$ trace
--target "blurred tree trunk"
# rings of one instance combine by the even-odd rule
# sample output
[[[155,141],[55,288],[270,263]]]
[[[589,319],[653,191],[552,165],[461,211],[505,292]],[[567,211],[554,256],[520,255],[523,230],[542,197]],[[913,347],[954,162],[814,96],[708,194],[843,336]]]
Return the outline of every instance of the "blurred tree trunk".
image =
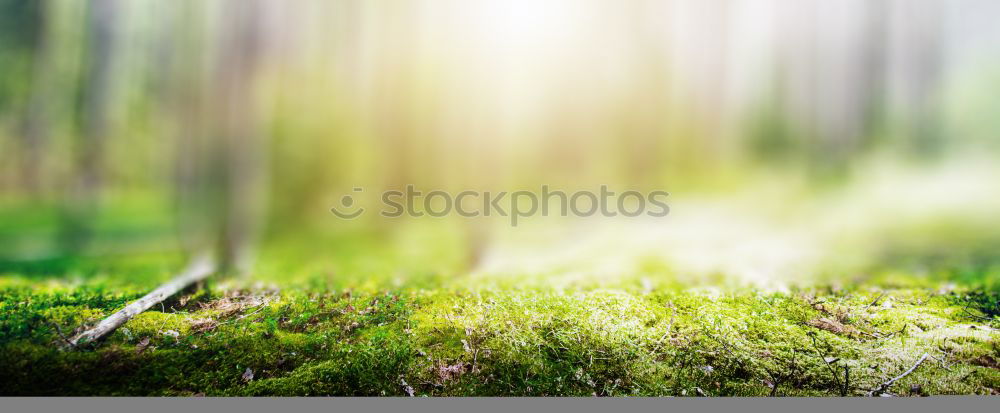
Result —
[[[105,148],[110,128],[110,109],[112,105],[112,89],[115,83],[113,78],[117,36],[119,0],[95,0],[89,3],[87,18],[87,62],[83,82],[83,98],[80,110],[82,118],[79,138],[74,145],[74,167],[63,209],[64,216],[62,240],[63,247],[69,251],[77,251],[85,247],[93,232],[92,224],[98,205],[103,184],[105,168]]]
[[[246,273],[251,262],[252,250],[265,213],[266,187],[265,134],[261,132],[261,114],[257,109],[254,83],[261,61],[264,34],[262,2],[237,0],[226,4],[232,12],[223,23],[220,61],[216,64],[214,77],[218,90],[216,95],[218,112],[215,132],[220,143],[216,147],[216,157],[220,162],[223,194],[221,201],[223,216],[218,225],[219,261],[222,269]]]
[[[87,197],[95,196],[103,182],[104,164],[104,150],[110,127],[110,109],[112,105],[112,88],[114,84],[113,74],[117,37],[116,30],[120,5],[118,0],[93,0],[90,4],[89,17],[89,59],[85,87],[85,97],[82,110],[83,115],[82,140],[78,151],[77,168],[80,192]]]
[[[207,20],[202,28],[207,38],[218,38],[215,48],[181,52],[175,75],[178,90],[172,98],[177,112],[179,125],[176,179],[180,230],[188,250],[193,253],[205,250],[215,251],[219,269],[228,272],[246,273],[251,263],[252,249],[265,214],[267,166],[265,158],[265,134],[261,132],[261,113],[257,110],[255,81],[259,71],[263,44],[262,3],[255,1],[232,1],[218,6],[226,10],[215,20]],[[204,39],[196,37],[188,40],[193,44],[203,43]],[[217,48],[218,53],[207,53]]]
[[[931,157],[939,154],[945,141],[943,136],[939,90],[942,82],[945,58],[944,41],[944,19],[946,8],[945,3],[931,0],[912,0],[908,1],[892,0],[890,5],[894,15],[890,25],[890,97],[892,105],[900,109],[900,121],[894,125],[898,133],[907,139],[907,149],[918,156]]]
[[[50,126],[53,101],[56,97],[57,60],[55,42],[56,32],[54,10],[46,2],[41,5],[41,25],[38,45],[34,52],[31,75],[31,87],[22,127],[19,166],[19,178],[22,190],[31,198],[40,198],[44,179],[43,155],[51,130]]]
[[[875,124],[885,91],[886,45],[884,26],[889,12],[884,1],[846,0],[839,2],[812,1],[797,3],[784,8],[779,21],[782,26],[777,38],[779,53],[778,60],[780,77],[776,102],[780,102],[779,111],[794,123],[794,129],[802,131],[803,156],[815,176],[821,178],[842,178],[853,160],[867,147],[875,132]]]
[[[211,95],[204,70],[208,63],[208,49],[205,44],[210,37],[211,20],[190,3],[182,3],[176,8],[165,28],[160,43],[166,61],[164,66],[169,66],[168,77],[163,91],[165,109],[172,115],[176,127],[174,141],[174,190],[177,230],[183,248],[189,253],[195,254],[211,250],[208,240],[216,213],[210,183],[217,181],[209,176],[211,160],[208,155],[209,147],[207,120],[210,116],[207,97]]]

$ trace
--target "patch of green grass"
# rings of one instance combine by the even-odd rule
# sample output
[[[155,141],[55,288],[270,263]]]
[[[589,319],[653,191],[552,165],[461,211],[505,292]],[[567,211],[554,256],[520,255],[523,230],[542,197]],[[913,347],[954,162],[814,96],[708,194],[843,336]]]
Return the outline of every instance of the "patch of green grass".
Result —
[[[399,230],[400,240],[384,234],[341,232],[334,235],[272,240],[262,252],[252,278],[214,278],[198,289],[183,292],[131,320],[96,346],[67,351],[59,350],[68,338],[136,299],[183,267],[184,255],[168,250],[124,254],[58,255],[32,259],[0,260],[0,372],[0,395],[412,395],[723,396],[822,396],[861,395],[907,370],[925,353],[930,356],[920,367],[887,390],[894,394],[996,394],[1000,389],[997,272],[987,258],[968,265],[939,265],[919,276],[900,265],[872,273],[864,282],[848,287],[818,286],[787,291],[700,287],[677,278],[667,264],[650,257],[633,274],[575,279],[572,274],[465,275],[460,232],[430,228]],[[18,239],[24,228],[14,223],[0,229],[0,239]],[[124,233],[154,225],[137,221],[120,225]],[[435,240],[417,253],[403,247]],[[37,220],[39,212],[25,211],[25,220]]]
[[[107,315],[143,293],[141,289],[109,289],[91,285],[7,283],[0,289],[0,368],[7,372],[0,381],[0,395],[394,395],[600,395],[823,396],[862,395],[912,366],[926,352],[931,358],[888,390],[894,394],[995,394],[1000,388],[1000,322],[966,310],[976,290],[820,288],[778,292],[747,290],[676,289],[647,292],[636,289],[464,288],[319,290],[280,291],[212,285],[200,292],[184,294],[131,320],[95,348],[60,351],[61,337]]]

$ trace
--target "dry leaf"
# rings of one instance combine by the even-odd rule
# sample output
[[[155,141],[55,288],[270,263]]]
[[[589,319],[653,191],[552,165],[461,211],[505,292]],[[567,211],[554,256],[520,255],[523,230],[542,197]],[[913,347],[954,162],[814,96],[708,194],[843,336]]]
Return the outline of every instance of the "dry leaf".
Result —
[[[136,352],[137,354],[141,354],[148,347],[150,343],[150,339],[149,337],[145,337],[137,344],[136,348]]]
[[[436,369],[437,376],[440,380],[440,384],[459,377],[465,373],[465,365],[461,361],[456,364],[451,365],[443,364],[439,364]]]
[[[857,332],[857,330],[851,326],[845,325],[839,321],[829,318],[818,318],[820,319],[811,320],[806,322],[807,325],[818,328],[838,334],[853,334]]]
[[[191,321],[190,323],[193,331],[202,333],[205,332],[210,331],[217,327],[218,323],[214,320],[210,318],[206,318],[202,319],[196,319]]]

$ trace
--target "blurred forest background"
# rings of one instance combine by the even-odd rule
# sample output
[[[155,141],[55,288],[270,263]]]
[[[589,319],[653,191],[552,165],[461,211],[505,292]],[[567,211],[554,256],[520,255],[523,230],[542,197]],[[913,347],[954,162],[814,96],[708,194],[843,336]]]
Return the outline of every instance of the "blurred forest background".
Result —
[[[1,0],[0,19],[0,273],[66,275],[80,260],[148,254],[186,254],[215,247],[224,264],[280,281],[290,266],[328,278],[377,274],[536,274],[549,283],[605,275],[672,273],[682,284],[722,278],[768,286],[827,276],[842,280],[879,267],[898,269],[909,277],[946,268],[974,268],[979,280],[992,283],[1000,237],[1000,29],[1000,3],[991,0],[691,1],[366,1],[278,1]],[[568,191],[599,187],[671,191],[671,216],[656,220],[530,220],[516,230],[486,219],[384,219],[370,213],[355,221],[342,221],[328,213],[353,187],[364,187],[369,206],[381,191],[409,185],[428,190],[535,190],[542,184]]]

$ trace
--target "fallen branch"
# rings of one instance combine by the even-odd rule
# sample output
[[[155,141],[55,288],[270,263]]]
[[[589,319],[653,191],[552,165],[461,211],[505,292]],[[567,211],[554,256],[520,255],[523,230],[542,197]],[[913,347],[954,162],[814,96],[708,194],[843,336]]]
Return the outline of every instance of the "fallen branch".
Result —
[[[79,334],[69,341],[67,347],[76,348],[84,344],[96,342],[122,325],[130,319],[193,284],[204,279],[215,271],[215,264],[208,254],[193,260],[189,266],[178,276],[139,299],[129,304],[124,308],[101,321],[94,327]]]
[[[914,371],[929,357],[929,353],[924,353],[920,359],[909,369],[900,375],[887,381],[883,383],[877,388],[873,390],[869,393],[869,396],[879,396],[890,388],[894,383],[910,374]]]

